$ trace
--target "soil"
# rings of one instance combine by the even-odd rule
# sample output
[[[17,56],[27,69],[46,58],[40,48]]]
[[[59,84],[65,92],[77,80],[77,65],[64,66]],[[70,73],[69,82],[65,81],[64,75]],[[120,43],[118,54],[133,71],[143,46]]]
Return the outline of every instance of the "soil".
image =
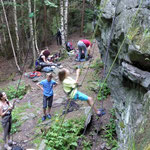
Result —
[[[43,99],[42,91],[37,87],[35,82],[23,75],[21,81],[23,83],[32,88],[28,92],[19,103],[16,104],[16,107],[20,107],[23,106],[28,105],[28,107],[23,114],[19,114],[25,116],[29,115],[29,118],[25,120],[19,128],[19,132],[13,134],[13,139],[20,145],[25,149],[29,149],[30,148],[34,149],[38,149],[38,145],[33,142],[41,133],[41,131],[38,127],[39,124],[41,124],[41,118],[43,114],[42,109],[42,97]],[[91,124],[87,128],[85,135],[91,142],[93,146],[92,145],[92,150],[101,150],[101,145],[105,142],[101,136],[103,134],[102,127],[106,125],[110,118],[109,110],[112,108],[112,104],[110,96],[103,102],[103,106],[106,111],[106,115],[98,119],[96,115],[94,114]],[[1,81],[0,84],[0,88],[8,87],[10,85],[17,85],[20,78],[20,75],[14,67],[15,65],[13,60],[6,61],[4,58],[0,58],[1,67],[0,72],[0,77]],[[61,113],[64,105],[55,103],[59,98],[65,98],[66,96],[64,93],[60,84],[58,84],[54,91],[54,97],[53,106],[51,112],[52,116],[57,113]],[[83,68],[80,78],[81,82],[86,77],[81,88],[80,86],[80,91],[81,91],[92,97],[96,98],[96,93],[88,90],[84,87],[88,87],[88,81],[91,76],[92,69],[87,70],[87,68]],[[71,76],[75,78],[75,66],[78,66],[79,64],[84,65],[88,67],[90,61],[86,62],[80,62],[82,63],[75,62],[74,55],[66,59],[61,61],[60,63],[71,71]],[[69,113],[68,113],[66,117],[67,119],[83,115],[84,111],[80,109]],[[77,48],[76,44],[79,39],[88,37],[81,37],[77,34],[72,34],[69,38],[75,48]],[[100,58],[98,47],[96,42],[93,46],[94,51],[93,52],[93,58],[91,59],[91,63],[98,58]],[[60,52],[61,47],[56,45],[56,40],[49,47],[52,53]],[[24,74],[33,71],[29,67],[30,62],[28,60],[25,70]],[[86,102],[77,101],[78,107],[84,107],[89,105]],[[99,109],[101,107],[101,103],[98,101],[96,101],[96,105]],[[77,149],[82,149],[82,145],[79,139],[79,145]],[[59,83],[58,78],[56,74],[54,74],[54,79]],[[41,79],[45,79],[45,73],[42,73]],[[2,139],[2,133],[0,133],[0,139]],[[6,69],[2,71],[2,67]],[[91,135],[92,132],[92,137]]]

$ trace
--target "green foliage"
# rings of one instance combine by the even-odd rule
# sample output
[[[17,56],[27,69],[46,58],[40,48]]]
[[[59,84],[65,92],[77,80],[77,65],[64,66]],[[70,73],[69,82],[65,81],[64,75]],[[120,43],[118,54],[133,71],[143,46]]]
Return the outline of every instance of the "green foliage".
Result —
[[[86,23],[84,26],[84,31],[82,32],[87,33],[91,33],[93,29],[92,28],[92,23]]]
[[[51,28],[53,35],[56,35],[57,32],[59,27],[61,26],[59,25],[57,25],[57,18],[59,21],[59,17],[54,16],[53,19]]]
[[[62,120],[58,120],[57,116],[56,118],[52,123],[50,130],[47,133],[45,137],[43,134],[43,138],[46,139],[46,144],[48,148],[48,149],[57,150],[74,150],[76,149],[78,145],[77,143],[79,136],[80,138],[80,133],[81,131],[84,127],[84,123],[85,119],[83,118],[74,119],[65,121],[62,125]]]
[[[102,67],[103,69],[103,63],[99,58],[95,60],[94,63],[93,62],[90,66],[90,68],[93,68],[96,73],[99,73],[101,69]]]
[[[115,150],[117,150],[118,144],[117,145],[116,134],[116,130],[115,115],[115,111],[113,108],[111,111],[111,117],[109,121],[109,122],[104,129],[105,131],[104,137],[106,138],[107,142],[108,145],[112,147],[113,150],[117,149]]]
[[[57,7],[59,6],[55,5],[55,3],[53,3],[48,0],[44,0],[45,5],[52,7],[58,8]]]
[[[4,91],[6,94],[8,99],[11,100],[15,98],[17,98],[22,99],[25,94],[26,94],[26,89],[24,84],[22,85],[20,85],[18,91],[17,90],[14,86],[9,86],[9,87],[2,90],[1,88],[1,91]]]
[[[98,101],[99,100],[106,99],[107,97],[110,93],[110,88],[108,88],[107,83],[104,83],[104,85],[101,81],[99,84],[100,88],[102,88],[101,92],[100,90],[97,96]]]
[[[13,134],[19,131],[19,127],[22,125],[23,121],[21,121],[21,116],[23,115],[20,115],[21,113],[26,111],[27,108],[29,108],[27,104],[25,105],[24,105],[20,107],[16,107],[12,112],[12,123],[11,134]]]

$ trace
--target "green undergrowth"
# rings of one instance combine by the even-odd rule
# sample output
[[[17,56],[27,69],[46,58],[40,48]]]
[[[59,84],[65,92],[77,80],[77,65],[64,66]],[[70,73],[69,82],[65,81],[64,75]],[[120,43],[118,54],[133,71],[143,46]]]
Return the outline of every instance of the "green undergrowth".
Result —
[[[116,119],[115,115],[115,111],[114,109],[110,110],[111,116],[111,117],[108,124],[105,124],[107,125],[103,128],[104,130],[104,135],[103,135],[106,140],[108,147],[109,145],[112,149],[110,150],[117,150],[118,148],[117,140],[116,131],[116,126],[115,119]]]
[[[24,121],[21,120],[21,117],[24,116],[20,114],[27,111],[26,110],[29,108],[28,104],[26,104],[24,105],[19,107],[15,107],[15,108],[12,112],[12,123],[11,134],[13,134],[19,131],[19,127],[23,124]]]
[[[0,89],[0,91],[4,91],[6,93],[8,100],[11,100],[15,98],[22,99],[24,95],[25,95],[27,91],[26,92],[26,87],[23,83],[21,86],[20,84],[18,91],[15,86],[12,86],[12,85],[6,88],[2,89]]]
[[[99,81],[98,80],[99,84],[99,88],[103,87],[102,88],[101,92],[100,90],[97,96],[97,99],[100,100],[106,99],[109,94],[110,96],[110,89],[107,85],[107,83],[103,83]]]
[[[77,142],[80,137],[81,139],[81,132],[84,128],[85,117],[80,118],[76,118],[68,120],[65,120],[62,125],[62,119],[57,120],[59,119],[56,116],[54,120],[52,120],[52,124],[49,130],[46,135],[43,135],[43,138],[46,140],[47,150],[75,150],[77,148],[78,144]],[[84,145],[85,147],[89,147],[89,146],[86,142]]]
[[[97,58],[90,66],[90,68],[94,69],[95,74],[99,73],[103,67],[103,62],[99,59],[101,58]]]

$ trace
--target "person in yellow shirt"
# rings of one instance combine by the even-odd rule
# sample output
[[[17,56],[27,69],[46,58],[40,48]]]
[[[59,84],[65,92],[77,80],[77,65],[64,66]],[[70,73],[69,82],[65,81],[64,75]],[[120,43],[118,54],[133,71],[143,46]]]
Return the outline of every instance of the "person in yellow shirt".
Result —
[[[105,113],[103,109],[99,109],[99,111],[94,104],[93,98],[88,96],[85,94],[77,90],[77,86],[80,72],[80,69],[77,69],[76,72],[76,80],[74,80],[74,79],[70,77],[70,71],[68,69],[64,68],[63,69],[59,71],[58,76],[60,81],[63,85],[63,88],[65,92],[69,97],[70,98],[74,100],[78,100],[76,99],[83,101],[87,101],[88,105],[92,107],[93,105],[93,108],[96,114],[99,116],[105,115]]]

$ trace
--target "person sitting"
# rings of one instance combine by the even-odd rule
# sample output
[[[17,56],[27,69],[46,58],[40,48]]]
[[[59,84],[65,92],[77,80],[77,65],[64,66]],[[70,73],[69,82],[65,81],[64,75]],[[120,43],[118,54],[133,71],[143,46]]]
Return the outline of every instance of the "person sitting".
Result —
[[[80,40],[79,40],[77,44],[79,52],[78,51],[78,56],[77,61],[81,61],[82,50],[83,52],[84,50],[85,60],[88,60],[88,53],[90,53],[90,48],[91,50],[92,45],[90,41],[86,39],[82,39]]]
[[[36,71],[40,71],[47,72],[53,71],[53,68],[55,68],[51,66],[58,66],[58,65],[54,63],[49,61],[49,58],[50,54],[49,50],[46,49],[46,50],[41,51],[39,58],[36,60]]]
[[[93,98],[88,96],[85,94],[79,91],[78,91],[77,87],[80,71],[80,69],[77,69],[76,72],[76,80],[74,80],[74,79],[70,77],[70,71],[68,69],[64,68],[63,69],[59,71],[58,76],[60,81],[63,85],[63,88],[65,92],[69,97],[70,98],[74,100],[78,100],[77,99],[82,101],[86,101],[87,102],[89,106],[93,107],[95,112],[98,116],[101,116],[105,114],[104,110],[103,109],[99,109],[99,111],[94,104]]]

